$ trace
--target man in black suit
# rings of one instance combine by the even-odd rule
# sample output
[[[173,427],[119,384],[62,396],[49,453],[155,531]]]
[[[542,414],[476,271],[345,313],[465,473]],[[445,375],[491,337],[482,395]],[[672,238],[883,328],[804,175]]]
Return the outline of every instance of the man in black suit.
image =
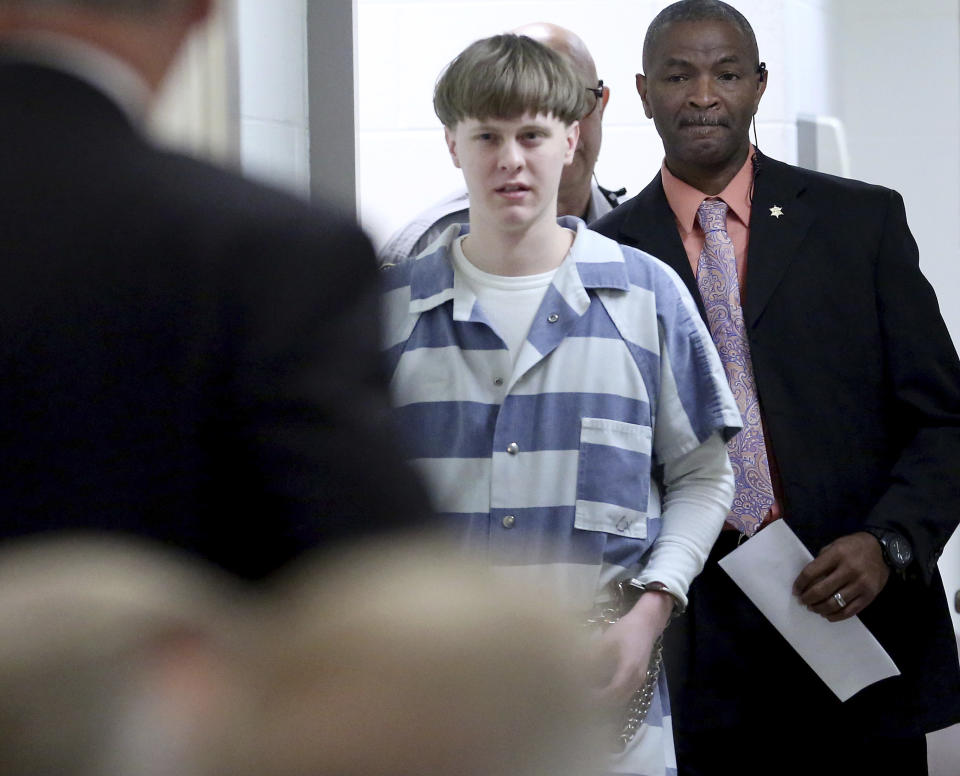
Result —
[[[772,489],[763,524],[782,515],[816,557],[799,576],[794,591],[805,605],[833,622],[858,614],[896,661],[902,675],[876,683],[841,704],[716,564],[742,540],[737,530],[723,531],[702,575],[693,584],[687,616],[667,631],[679,774],[854,773],[926,774],[925,732],[960,721],[960,670],[937,560],[960,517],[960,365],[930,287],[919,271],[917,248],[907,226],[902,199],[891,190],[803,170],[763,156],[749,143],[748,128],[768,81],[750,25],[736,10],[718,0],[684,0],[661,11],[647,32],[637,90],[664,143],[665,161],[660,173],[641,193],[592,225],[597,231],[657,256],[676,270],[710,320],[696,277],[707,239],[699,221],[702,201],[722,201],[742,303],[742,315],[762,421]]]
[[[190,159],[153,148],[136,128],[187,34],[208,15],[212,0],[59,0],[1,0],[0,5],[0,365],[0,538],[59,529],[107,529],[143,535],[190,550],[246,577],[262,577],[309,547],[418,522],[426,509],[420,487],[395,451],[378,351],[377,279],[371,246],[356,227],[295,200]]]

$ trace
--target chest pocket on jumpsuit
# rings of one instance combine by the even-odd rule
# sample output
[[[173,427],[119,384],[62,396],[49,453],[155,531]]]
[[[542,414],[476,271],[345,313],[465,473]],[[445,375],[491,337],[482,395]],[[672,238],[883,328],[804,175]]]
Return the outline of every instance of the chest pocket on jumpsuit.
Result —
[[[647,518],[650,489],[651,448],[652,432],[649,426],[608,419],[584,417],[581,422],[577,479],[577,495],[574,526],[579,529],[598,531],[631,538],[642,539],[647,537]]]

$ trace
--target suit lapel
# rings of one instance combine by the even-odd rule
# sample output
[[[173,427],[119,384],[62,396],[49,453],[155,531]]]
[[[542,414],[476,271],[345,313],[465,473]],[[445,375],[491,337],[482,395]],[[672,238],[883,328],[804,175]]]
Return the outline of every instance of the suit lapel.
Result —
[[[751,213],[744,309],[745,321],[748,328],[753,327],[759,319],[787,269],[796,257],[801,243],[812,225],[814,214],[801,200],[804,188],[788,166],[766,157],[761,157],[761,169],[755,180]],[[772,214],[773,207],[783,211],[779,217]]]
[[[621,234],[625,243],[638,246],[676,271],[694,298],[701,316],[706,320],[706,316],[699,290],[678,230],[675,217],[668,203],[664,192],[660,172],[648,186],[636,196],[620,227]]]

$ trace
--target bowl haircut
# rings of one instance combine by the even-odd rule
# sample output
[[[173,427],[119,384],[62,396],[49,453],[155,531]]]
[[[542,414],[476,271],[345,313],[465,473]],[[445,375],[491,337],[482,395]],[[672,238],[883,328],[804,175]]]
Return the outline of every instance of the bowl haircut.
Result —
[[[514,34],[503,34],[477,41],[470,45],[447,66],[436,83],[434,94],[434,110],[445,127],[452,129],[463,119],[514,119],[526,113],[550,115],[568,125],[581,118],[588,107],[588,91],[565,58],[544,45],[528,37]]]

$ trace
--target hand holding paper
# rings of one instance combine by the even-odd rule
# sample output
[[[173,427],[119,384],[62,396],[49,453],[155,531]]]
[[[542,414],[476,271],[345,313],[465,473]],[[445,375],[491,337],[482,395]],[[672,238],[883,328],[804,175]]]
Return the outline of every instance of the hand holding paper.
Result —
[[[857,617],[831,622],[808,609],[793,592],[793,585],[799,574],[814,558],[783,520],[777,520],[721,560],[719,564],[842,702],[866,686],[900,673],[891,658]]]
[[[832,622],[836,622],[857,615],[871,603],[882,590],[889,578],[890,571],[883,558],[879,543],[870,533],[858,532],[840,537],[823,548],[814,560],[804,568],[794,584],[794,592],[806,606]],[[838,608],[837,592],[845,605]]]

